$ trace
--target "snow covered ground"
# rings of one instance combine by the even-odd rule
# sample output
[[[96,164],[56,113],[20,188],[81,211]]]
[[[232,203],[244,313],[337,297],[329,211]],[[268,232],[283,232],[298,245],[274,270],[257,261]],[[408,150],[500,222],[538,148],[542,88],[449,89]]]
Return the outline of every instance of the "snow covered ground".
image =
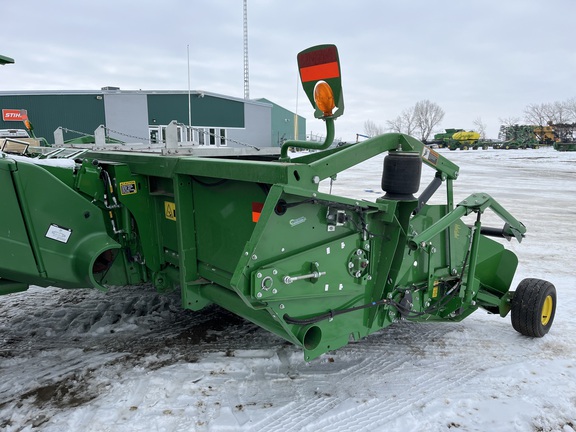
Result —
[[[528,235],[522,243],[506,243],[521,259],[514,285],[525,277],[549,279],[558,289],[558,307],[552,331],[543,339],[529,339],[513,331],[509,317],[503,319],[479,311],[460,323],[400,323],[307,364],[299,348],[215,306],[196,313],[180,310],[178,293],[161,296],[149,287],[116,288],[108,292],[32,288],[27,292],[0,297],[0,431],[310,431],[575,431],[576,427],[576,279],[574,264],[576,256],[576,153],[562,153],[549,149],[505,151],[489,150],[442,152],[461,167],[461,178],[454,183],[457,202],[474,192],[488,192],[528,227]],[[381,156],[341,174],[332,187],[332,192],[372,200],[380,195]]]

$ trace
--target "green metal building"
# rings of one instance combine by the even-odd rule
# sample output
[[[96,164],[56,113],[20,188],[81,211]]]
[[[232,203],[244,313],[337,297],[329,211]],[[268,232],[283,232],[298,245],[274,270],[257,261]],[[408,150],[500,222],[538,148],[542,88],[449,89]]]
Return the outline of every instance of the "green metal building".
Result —
[[[81,135],[90,135],[101,125],[105,126],[109,137],[126,142],[161,142],[165,134],[166,126],[175,119],[179,124],[180,141],[193,141],[203,145],[238,147],[246,145],[262,147],[279,147],[287,139],[305,139],[306,120],[266,99],[248,100],[200,91],[124,91],[114,87],[105,87],[97,91],[0,91],[0,107],[2,111],[26,110],[27,116],[33,125],[36,136],[45,138],[49,142],[54,142],[53,132],[60,127],[64,128],[64,140],[77,138]],[[12,129],[23,128],[22,124],[14,121],[3,114],[0,124],[0,129]],[[297,117],[297,138],[294,126]]]

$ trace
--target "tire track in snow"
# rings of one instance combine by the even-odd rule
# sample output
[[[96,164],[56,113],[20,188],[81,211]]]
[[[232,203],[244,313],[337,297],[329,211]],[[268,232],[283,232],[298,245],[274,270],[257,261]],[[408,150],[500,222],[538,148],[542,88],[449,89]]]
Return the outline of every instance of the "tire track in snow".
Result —
[[[72,350],[68,355],[74,356],[62,362],[62,352],[46,353],[29,359],[25,362],[26,374],[21,373],[23,362],[16,363],[9,366],[0,363],[2,370],[3,379],[0,385],[0,408],[9,402],[14,401],[38,388],[63,380],[75,374],[83,375],[89,370],[95,370],[123,356],[122,354],[112,353],[92,354],[87,357],[83,356],[82,350]]]
[[[471,338],[470,345],[482,344],[484,335],[459,324],[417,324],[407,323],[383,331],[364,340],[339,350],[334,356],[337,370],[318,374],[301,364],[296,368],[298,375],[296,380],[286,384],[294,388],[294,400],[267,417],[247,426],[241,430],[254,431],[258,430],[281,431],[313,431],[324,430],[353,431],[374,430],[380,418],[384,423],[395,417],[406,415],[415,409],[419,409],[432,401],[442,400],[443,396],[451,390],[464,386],[481,372],[487,358],[480,356],[471,360],[468,355],[459,355],[458,345],[462,343],[462,331]],[[314,380],[319,394],[314,395],[304,392],[298,382],[305,383],[308,388],[310,380]],[[497,341],[489,348],[494,352],[501,353],[506,341]],[[474,347],[466,347],[467,354]],[[501,362],[505,363],[511,359],[504,358]],[[296,422],[294,413],[298,413]],[[339,362],[344,363],[340,369]]]

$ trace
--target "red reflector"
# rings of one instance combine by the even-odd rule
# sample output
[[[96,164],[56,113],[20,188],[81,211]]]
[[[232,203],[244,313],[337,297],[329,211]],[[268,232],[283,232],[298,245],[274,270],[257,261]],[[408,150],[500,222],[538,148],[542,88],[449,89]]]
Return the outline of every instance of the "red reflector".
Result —
[[[303,68],[313,66],[320,64],[336,62],[338,61],[337,48],[333,45],[322,49],[306,52],[299,53],[298,58],[298,64],[300,68]]]
[[[301,78],[302,82],[306,82],[315,81],[333,78],[336,78],[340,76],[338,62],[333,62],[331,63],[326,63],[313,66],[305,67],[300,69]]]
[[[252,221],[256,223],[258,221],[262,211],[264,204],[262,203],[253,202],[252,205]]]

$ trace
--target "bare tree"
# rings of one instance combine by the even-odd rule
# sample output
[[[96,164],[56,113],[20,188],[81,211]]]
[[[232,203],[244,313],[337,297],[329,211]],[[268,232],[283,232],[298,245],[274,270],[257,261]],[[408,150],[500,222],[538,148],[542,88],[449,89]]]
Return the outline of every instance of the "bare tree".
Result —
[[[426,142],[429,138],[436,126],[440,124],[444,117],[445,113],[439,105],[428,100],[424,100],[416,103],[414,111],[415,124],[420,136],[420,140]]]
[[[521,119],[519,117],[515,117],[511,116],[512,117],[500,118],[499,117],[500,124],[507,127],[512,126],[519,124]]]
[[[550,103],[531,104],[526,107],[524,111],[526,123],[539,126],[544,126],[548,124],[568,124],[576,121],[576,97],[563,102],[558,101]]]
[[[556,101],[549,105],[548,120],[551,124],[564,124],[569,123],[570,113],[565,102]]]
[[[401,115],[392,120],[388,120],[386,121],[388,128],[389,131],[399,133],[405,133],[405,126]]]
[[[486,139],[486,131],[487,127],[485,123],[482,121],[481,117],[477,117],[473,122],[474,126],[476,127],[477,131],[479,134],[481,139]]]
[[[415,113],[414,107],[409,109],[405,109],[396,119],[387,121],[388,129],[393,132],[402,133],[412,136],[414,134],[416,125],[414,112]]]
[[[364,131],[367,136],[372,137],[380,135],[384,133],[384,131],[382,127],[371,120],[366,120],[364,124]]]
[[[572,97],[565,102],[565,107],[568,113],[569,117],[569,121],[573,123],[576,122],[576,97]]]
[[[542,103],[540,104],[529,104],[524,110],[525,117],[525,121],[529,124],[536,125],[542,127],[546,125],[549,119],[549,114],[551,110],[549,104]]]
[[[417,102],[415,106],[404,110],[396,119],[387,121],[388,128],[390,131],[407,134],[412,136],[418,133],[419,137],[422,141],[427,141],[435,127],[442,121],[445,113],[438,105],[428,100]]]

